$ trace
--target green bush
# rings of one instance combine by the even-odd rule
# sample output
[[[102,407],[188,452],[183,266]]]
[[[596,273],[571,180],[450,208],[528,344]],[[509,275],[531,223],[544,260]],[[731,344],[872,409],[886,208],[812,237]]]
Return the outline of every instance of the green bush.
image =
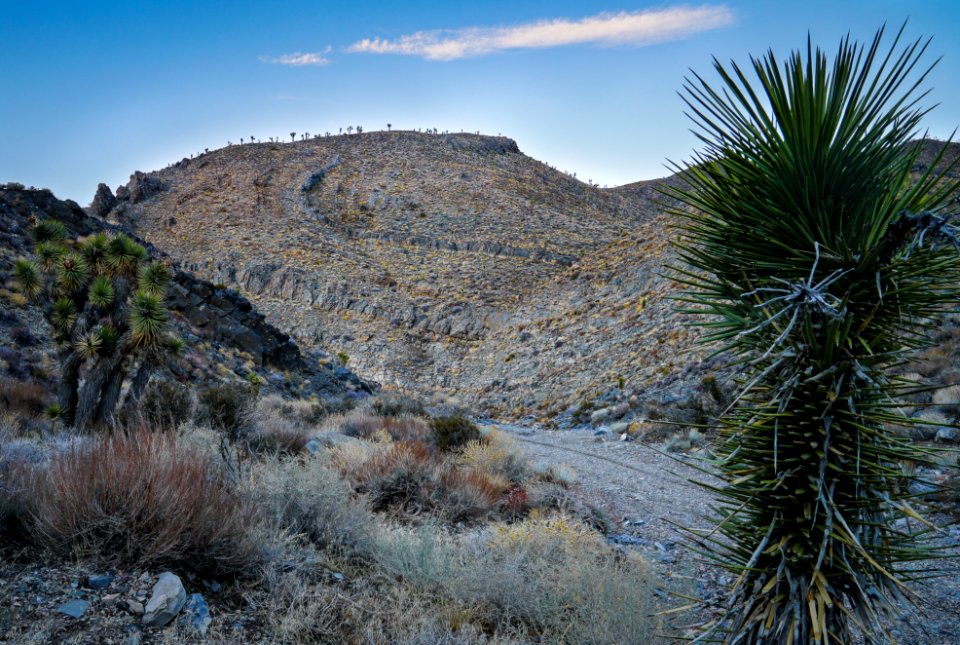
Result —
[[[897,436],[889,427],[914,423],[894,409],[903,387],[890,375],[908,351],[929,342],[922,324],[960,300],[960,233],[952,207],[960,182],[950,177],[958,161],[945,162],[945,145],[929,164],[917,163],[926,143],[914,140],[921,132],[920,86],[928,70],[917,66],[926,44],[917,40],[899,51],[900,33],[888,52],[881,51],[882,29],[867,48],[844,38],[831,65],[823,51],[810,45],[781,64],[772,53],[750,62],[758,80],[751,82],[745,71],[715,63],[722,87],[715,89],[699,76],[687,84],[685,97],[706,150],[683,170],[686,185],[666,190],[683,204],[681,253],[688,266],[677,268],[677,278],[688,285],[683,312],[706,316],[704,341],[719,342],[738,359],[745,378],[736,407],[722,420],[714,465],[726,486],[708,486],[720,495],[716,530],[694,534],[703,550],[737,575],[726,610],[712,630],[726,642],[803,643],[852,642],[855,630],[868,642],[886,641],[882,618],[899,612],[894,602],[904,596],[904,583],[923,569],[914,563],[933,554],[893,525],[897,518],[916,514],[902,489],[899,462],[930,463],[930,455]]]
[[[471,421],[465,417],[458,415],[453,416],[437,417],[432,422],[437,448],[443,451],[453,451],[465,447],[469,442],[479,440],[481,436],[479,428]]]
[[[249,385],[233,384],[222,384],[208,387],[200,391],[198,395],[198,422],[209,425],[217,429],[226,431],[230,437],[236,439],[241,435],[255,399],[253,390]]]
[[[182,384],[167,380],[153,380],[146,388],[135,408],[129,411],[126,416],[130,420],[138,420],[154,428],[176,428],[182,423],[191,419],[193,415],[193,402],[189,388]]]

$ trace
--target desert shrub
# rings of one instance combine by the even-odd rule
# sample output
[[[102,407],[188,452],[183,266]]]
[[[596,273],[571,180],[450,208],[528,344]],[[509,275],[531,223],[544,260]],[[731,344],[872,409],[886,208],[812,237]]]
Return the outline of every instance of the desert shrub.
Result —
[[[345,470],[343,457],[334,457],[343,473],[354,485],[358,491],[367,494],[375,511],[391,511],[402,519],[427,515],[449,523],[469,522],[493,513],[509,487],[509,482],[495,475],[468,468],[460,468],[436,453],[430,445],[414,441],[400,441],[369,452],[366,457],[351,464],[352,470]]]
[[[189,388],[182,384],[168,380],[155,379],[149,383],[138,401],[131,404],[129,409],[123,410],[122,419],[130,423],[135,421],[154,428],[175,428],[192,418],[194,405]]]
[[[346,557],[363,557],[370,554],[376,525],[365,500],[358,498],[349,483],[342,479],[330,463],[317,458],[304,461],[275,459],[266,461],[258,466],[250,491],[257,501],[260,516],[279,529],[303,536],[318,548]]]
[[[29,475],[32,465],[31,460],[23,460],[11,452],[6,445],[0,445],[0,547],[25,544],[28,533],[26,528],[29,510],[26,502],[29,489]]]
[[[528,477],[530,473],[530,468],[523,456],[518,445],[504,432],[497,430],[489,430],[483,434],[480,439],[468,442],[462,449],[457,457],[457,462],[466,467],[486,473],[497,475],[512,483],[519,483]]]
[[[577,472],[568,464],[548,462],[538,462],[533,467],[534,473],[543,481],[556,484],[564,488],[568,488],[577,482]]]
[[[417,587],[431,590],[461,605],[461,613],[477,624],[486,625],[488,633],[522,642],[579,643],[638,643],[653,640],[659,626],[649,573],[643,562],[635,555],[619,556],[604,545],[598,535],[575,522],[564,518],[537,518],[509,526],[500,526],[456,539],[428,525],[414,531],[394,531],[382,541],[381,565]]]
[[[437,417],[432,421],[436,444],[441,451],[452,451],[465,447],[469,442],[479,440],[481,436],[479,429],[473,422],[461,415]]]
[[[686,84],[684,96],[705,150],[683,168],[684,184],[664,189],[683,206],[672,211],[681,219],[683,265],[673,275],[689,289],[681,297],[685,313],[700,315],[704,342],[718,342],[735,357],[743,379],[736,406],[720,420],[720,436],[711,464],[724,484],[706,484],[719,497],[714,530],[692,533],[700,546],[736,576],[723,613],[701,637],[734,642],[809,643],[852,642],[855,630],[869,643],[887,640],[883,619],[900,614],[895,602],[904,597],[905,583],[924,569],[915,563],[935,555],[931,547],[894,528],[897,518],[915,515],[909,495],[902,492],[896,465],[901,462],[930,463],[930,454],[889,431],[890,422],[912,424],[890,410],[900,388],[890,377],[908,352],[928,344],[929,322],[960,299],[960,260],[955,201],[960,185],[954,174],[960,159],[947,160],[945,143],[927,164],[918,164],[927,142],[921,141],[925,70],[919,61],[927,47],[922,41],[882,48],[882,28],[867,47],[843,38],[833,60],[811,43],[782,62],[771,52],[750,62],[754,75],[715,61],[719,88],[696,75]]]
[[[394,441],[416,441],[424,443],[432,443],[434,438],[431,426],[427,420],[416,416],[387,417],[374,415],[362,410],[355,410],[331,424],[341,433],[348,436],[365,439],[388,438]]]
[[[242,429],[238,434],[255,453],[288,454],[296,454],[303,451],[310,438],[308,430],[289,416],[283,414],[282,402],[273,397],[258,400],[254,408],[247,414]]]
[[[12,329],[10,333],[11,339],[20,347],[29,347],[38,343],[37,338],[32,333],[29,328],[22,326],[17,326]]]
[[[371,408],[374,413],[380,416],[387,417],[397,417],[405,415],[420,416],[422,417],[427,415],[423,404],[419,401],[409,396],[396,392],[390,392],[381,390],[374,395],[370,403]]]
[[[416,514],[430,509],[430,491],[435,481],[438,464],[432,450],[425,444],[414,442],[400,442],[375,452],[356,469],[345,474],[352,479],[359,491],[368,494],[374,510],[400,509],[406,512]]]
[[[119,434],[90,440],[53,455],[45,466],[34,469],[28,501],[31,511],[30,529],[39,543],[63,555],[94,557],[120,566],[154,567],[161,566],[185,567],[207,575],[248,575],[254,570],[260,554],[249,534],[254,508],[235,490],[218,461],[192,447],[179,445],[174,435],[164,433]]]
[[[0,382],[0,412],[4,411],[22,414],[28,416],[40,416],[49,403],[51,398],[45,387],[39,383],[3,378]]]
[[[241,384],[220,384],[201,389],[198,395],[197,418],[198,422],[226,432],[233,438],[239,437],[242,433],[248,414],[251,410],[255,399],[253,391],[249,385]]]

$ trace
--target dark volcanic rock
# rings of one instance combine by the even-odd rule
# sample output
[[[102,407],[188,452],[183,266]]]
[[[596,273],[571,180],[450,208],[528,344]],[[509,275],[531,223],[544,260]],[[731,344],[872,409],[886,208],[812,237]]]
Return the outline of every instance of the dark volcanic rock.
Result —
[[[87,211],[91,215],[98,218],[105,218],[117,204],[117,199],[109,187],[105,183],[100,183],[93,199]]]
[[[136,171],[130,178],[128,184],[124,187],[118,188],[117,193],[117,198],[123,200],[128,200],[135,204],[143,201],[153,195],[161,191],[165,188],[162,182],[155,176],[144,173],[140,171]]]

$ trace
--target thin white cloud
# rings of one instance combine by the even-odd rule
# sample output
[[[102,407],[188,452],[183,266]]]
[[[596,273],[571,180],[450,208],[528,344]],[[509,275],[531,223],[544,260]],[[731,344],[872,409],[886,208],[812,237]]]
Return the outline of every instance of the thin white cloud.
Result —
[[[328,47],[322,52],[305,53],[299,52],[284,55],[277,57],[260,57],[261,62],[272,64],[276,64],[290,66],[322,66],[329,65],[331,61],[326,56],[332,48]]]
[[[633,12],[605,13],[577,20],[561,18],[505,27],[450,30],[421,31],[392,40],[376,38],[360,40],[348,47],[347,52],[418,56],[431,60],[451,60],[482,55],[504,50],[526,48],[545,48],[576,44],[625,45],[642,46],[682,38],[695,33],[730,25],[734,19],[733,12],[724,5],[705,5],[697,7],[679,7]]]

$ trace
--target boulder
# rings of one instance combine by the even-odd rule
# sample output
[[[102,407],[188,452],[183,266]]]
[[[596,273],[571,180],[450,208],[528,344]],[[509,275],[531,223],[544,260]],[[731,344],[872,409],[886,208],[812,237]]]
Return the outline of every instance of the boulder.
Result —
[[[162,627],[170,623],[178,614],[186,603],[186,593],[180,578],[171,572],[166,572],[161,574],[153,588],[151,596],[145,607],[143,619],[144,624],[149,627]]]

